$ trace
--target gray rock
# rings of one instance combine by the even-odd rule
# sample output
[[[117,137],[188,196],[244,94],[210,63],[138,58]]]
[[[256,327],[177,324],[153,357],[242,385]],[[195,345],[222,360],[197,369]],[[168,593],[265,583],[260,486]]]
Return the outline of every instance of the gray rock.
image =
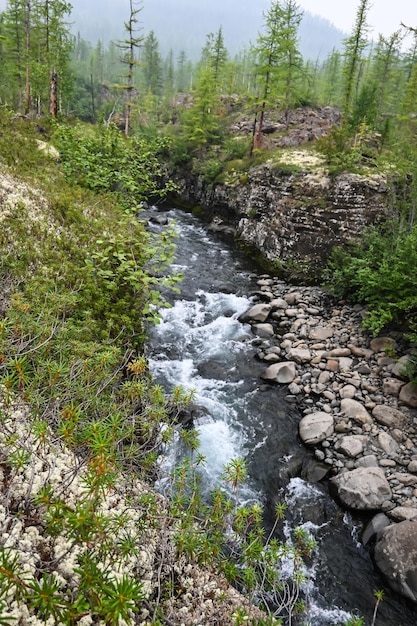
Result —
[[[390,516],[393,520],[398,521],[403,521],[408,520],[417,521],[417,508],[404,506],[398,506],[390,511]]]
[[[392,495],[390,487],[382,469],[373,467],[363,468],[359,468],[345,472],[331,479],[331,483],[336,487],[338,497],[345,506],[357,510],[372,510],[380,508],[386,500],[390,500]]]
[[[400,393],[399,397],[400,401],[409,406],[417,409],[417,385],[413,385],[412,383],[408,383],[402,387]]]
[[[272,308],[271,304],[265,303],[260,303],[254,305],[239,317],[239,320],[243,322],[250,322],[254,321],[259,322],[265,322],[268,317],[270,312]]]
[[[271,307],[273,311],[278,310],[284,310],[288,308],[289,304],[282,298],[274,298],[270,303]]]
[[[382,385],[383,393],[386,395],[390,395],[398,397],[402,387],[404,386],[404,381],[399,380],[395,378],[385,378]]]
[[[318,341],[322,341],[329,338],[333,337],[334,331],[334,329],[330,327],[317,327],[313,329],[310,332],[309,336],[311,340]]]
[[[338,450],[347,456],[353,458],[359,455],[363,452],[363,437],[359,436],[347,436],[342,438],[339,446]]]
[[[356,387],[352,385],[348,384],[346,385],[340,389],[339,393],[341,398],[344,399],[353,399],[356,393]]]
[[[306,363],[311,361],[312,356],[310,350],[301,348],[291,348],[288,353],[288,357],[298,363]]]
[[[274,334],[274,329],[272,325],[273,324],[265,323],[260,323],[258,324],[254,324],[252,327],[252,331],[258,336],[264,338],[268,338],[273,336]]]
[[[285,362],[275,363],[269,366],[264,372],[261,377],[265,380],[274,381],[283,384],[288,384],[292,382],[295,378],[297,374],[296,365],[293,361],[286,361]]]
[[[381,531],[386,527],[390,525],[390,519],[383,513],[377,513],[366,525],[363,530],[361,534],[361,539],[363,544],[366,545]]]
[[[367,423],[372,424],[372,418],[364,406],[359,402],[355,400],[349,398],[341,399],[341,412],[347,417],[352,419],[358,423],[362,425]]]
[[[372,454],[361,457],[356,463],[358,467],[378,467],[378,460],[376,456]]]
[[[372,412],[372,415],[379,423],[392,429],[397,428],[401,429],[403,427],[406,420],[406,416],[398,410],[389,406],[385,405],[376,405]]]
[[[384,431],[380,431],[377,438],[378,444],[383,451],[389,456],[394,456],[397,454],[399,447],[398,443],[387,433]]]
[[[405,355],[399,358],[397,362],[394,366],[391,371],[392,375],[404,380],[408,379],[407,370],[407,366],[413,359],[411,355]]]
[[[382,530],[379,536],[375,546],[374,556],[376,564],[394,591],[417,603],[417,521],[411,521],[407,520],[399,523],[391,525]]]
[[[323,441],[328,437],[332,435],[334,431],[334,420],[333,416],[323,411],[317,411],[319,412],[312,413],[302,418],[299,424],[299,432],[301,440],[307,445],[314,445]]]

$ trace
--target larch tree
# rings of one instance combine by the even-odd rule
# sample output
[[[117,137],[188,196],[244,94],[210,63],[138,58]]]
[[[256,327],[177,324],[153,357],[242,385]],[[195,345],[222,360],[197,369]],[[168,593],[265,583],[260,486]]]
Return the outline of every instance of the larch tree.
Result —
[[[25,68],[25,0],[9,0],[7,8],[3,15],[2,38],[2,70],[5,80],[2,86],[1,93],[3,102],[10,105],[15,109],[22,111],[24,102]]]
[[[287,123],[289,123],[289,110],[296,100],[297,81],[302,73],[303,67],[302,57],[298,49],[298,30],[303,14],[294,0],[287,0],[283,2],[274,0],[265,16],[264,33],[259,34],[254,50],[257,64],[257,70],[261,85],[260,108],[259,120],[255,119],[253,142],[251,153],[261,146],[264,118],[267,105],[271,104],[272,97],[281,104],[284,110]]]
[[[359,76],[361,63],[363,59],[363,54],[368,44],[367,35],[369,28],[367,24],[367,17],[371,4],[371,0],[361,0],[357,11],[355,23],[352,33],[344,42],[344,61],[342,74],[344,84],[343,91],[342,110],[346,119],[351,109],[353,100],[357,96],[359,87]]]
[[[32,69],[32,90],[39,114],[45,109],[49,93],[49,112],[56,117],[59,107],[59,101],[68,97],[73,85],[72,74],[70,67],[70,59],[73,46],[73,38],[69,31],[68,17],[71,12],[71,5],[64,0],[39,0],[34,4],[33,17],[33,29],[36,40],[33,54]],[[58,83],[60,88],[58,97]]]
[[[131,114],[133,102],[133,97],[135,93],[134,76],[135,78],[135,69],[138,65],[137,52],[143,42],[143,37],[138,35],[139,29],[139,21],[138,16],[143,9],[142,3],[135,3],[134,0],[129,0],[130,12],[128,21],[124,25],[126,34],[126,38],[117,42],[117,46],[122,50],[122,55],[121,62],[126,66],[125,83],[122,87],[125,92],[125,96],[124,115],[125,119],[124,130],[126,136],[130,134],[131,118]]]

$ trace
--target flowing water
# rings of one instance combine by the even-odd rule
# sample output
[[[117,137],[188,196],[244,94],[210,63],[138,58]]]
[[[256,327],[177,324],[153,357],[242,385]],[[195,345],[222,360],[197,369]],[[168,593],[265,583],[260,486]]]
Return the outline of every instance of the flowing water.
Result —
[[[207,491],[218,483],[225,464],[233,458],[245,457],[250,476],[240,496],[242,501],[259,501],[265,506],[267,526],[272,523],[272,515],[276,502],[285,500],[287,507],[287,527],[302,526],[312,534],[318,543],[318,552],[308,571],[308,584],[305,592],[309,610],[306,622],[312,626],[333,626],[345,624],[351,613],[364,616],[366,626],[371,626],[374,602],[373,590],[385,588],[385,598],[378,611],[376,626],[417,626],[417,610],[404,600],[393,597],[375,570],[369,553],[358,540],[360,521],[342,510],[328,495],[326,484],[311,484],[302,478],[303,468],[311,457],[311,453],[300,445],[297,436],[297,426],[300,416],[296,407],[285,400],[286,390],[279,386],[263,385],[260,376],[265,366],[256,359],[256,346],[249,326],[241,324],[237,317],[251,305],[250,292],[256,290],[257,271],[253,264],[236,251],[231,243],[209,233],[193,215],[174,209],[163,212],[168,220],[175,220],[178,236],[175,268],[185,275],[180,295],[170,296],[172,308],[162,310],[162,321],[152,332],[148,348],[152,375],[168,392],[177,384],[187,390],[195,390],[194,404],[199,408],[194,421],[200,440],[200,451],[205,457],[204,484]],[[174,466],[180,451],[174,444],[163,461],[166,470]],[[162,215],[154,208],[147,213],[150,218]],[[160,226],[153,224],[151,228],[158,230]]]

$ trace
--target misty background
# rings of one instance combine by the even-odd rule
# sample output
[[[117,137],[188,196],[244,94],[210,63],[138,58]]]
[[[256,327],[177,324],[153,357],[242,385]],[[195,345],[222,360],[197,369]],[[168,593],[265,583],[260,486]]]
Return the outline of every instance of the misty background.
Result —
[[[263,25],[263,13],[269,8],[270,0],[197,0],[144,0],[143,9],[138,16],[143,36],[153,30],[158,39],[162,55],[167,55],[172,48],[175,55],[184,50],[188,58],[195,60],[199,57],[207,34],[217,32],[222,27],[225,45],[232,56],[256,41],[257,36]],[[109,41],[124,38],[124,24],[129,18],[129,0],[72,0],[73,9],[71,17],[73,33],[93,43],[100,39],[105,43]],[[312,60],[323,59],[334,49],[340,49],[346,34],[332,25],[328,20],[305,12],[299,31],[300,39],[300,50],[304,58]],[[346,24],[346,32],[350,32],[350,25]]]

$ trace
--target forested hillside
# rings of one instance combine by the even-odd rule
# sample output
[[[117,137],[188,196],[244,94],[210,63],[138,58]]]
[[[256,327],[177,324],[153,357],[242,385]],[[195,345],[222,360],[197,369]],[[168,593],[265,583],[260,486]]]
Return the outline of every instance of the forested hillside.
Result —
[[[175,290],[181,277],[170,269],[176,242],[172,228],[154,235],[140,215],[145,205],[165,199],[176,187],[170,179],[183,172],[214,187],[219,182],[245,186],[249,169],[265,163],[274,168],[283,150],[270,136],[287,137],[294,124],[294,110],[320,111],[331,106],[333,120],[319,139],[311,131],[302,146],[330,176],[346,171],[360,174],[383,173],[391,185],[391,218],[346,248],[333,251],[326,273],[326,286],[338,297],[367,305],[364,323],[375,336],[392,327],[412,345],[417,343],[417,227],[415,221],[417,187],[417,29],[402,27],[371,45],[366,36],[370,0],[359,0],[355,24],[339,49],[315,60],[302,55],[299,37],[304,15],[294,0],[273,0],[254,33],[236,50],[228,50],[224,27],[209,23],[213,2],[200,4],[202,26],[208,27],[200,42],[198,60],[182,47],[166,51],[163,19],[160,34],[146,22],[148,10],[131,0],[127,15],[118,14],[122,32],[116,41],[89,41],[72,33],[72,6],[64,0],[10,0],[0,15],[0,274],[2,289],[0,308],[0,624],[144,624],[289,624],[306,610],[302,594],[303,560],[310,558],[315,545],[301,529],[290,544],[273,534],[285,515],[285,507],[277,503],[271,534],[264,536],[261,505],[240,506],[239,489],[246,476],[245,462],[236,458],[224,470],[226,489],[216,489],[208,503],[200,495],[198,473],[200,459],[195,431],[176,427],[193,398],[178,387],[169,395],[151,380],[144,352],[149,325],[156,322],[166,289]],[[156,476],[158,453],[176,431],[189,455],[171,476],[172,502],[165,501],[149,487]],[[277,566],[285,558],[293,563],[288,577]],[[248,20],[252,3],[242,3],[241,21]],[[410,359],[408,376],[417,381],[416,362]],[[352,617],[350,626],[360,626],[361,619]],[[282,175],[292,176],[291,164]]]

